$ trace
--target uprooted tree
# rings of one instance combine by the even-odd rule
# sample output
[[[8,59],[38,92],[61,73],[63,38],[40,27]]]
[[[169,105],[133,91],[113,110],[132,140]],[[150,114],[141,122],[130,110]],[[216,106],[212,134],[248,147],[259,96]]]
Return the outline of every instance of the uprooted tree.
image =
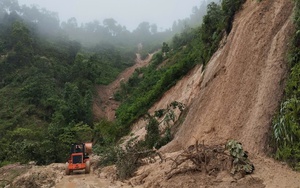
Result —
[[[172,178],[175,175],[189,171],[199,171],[204,172],[209,175],[216,175],[217,173],[225,170],[230,172],[233,176],[238,173],[243,176],[247,174],[251,174],[254,170],[254,166],[248,158],[247,152],[243,150],[242,144],[234,140],[229,140],[226,145],[216,145],[208,146],[203,144],[205,143],[199,144],[197,140],[194,145],[192,145],[185,150],[174,159],[171,159],[173,162],[170,170],[166,174],[168,179]],[[187,165],[188,162],[191,165]]]

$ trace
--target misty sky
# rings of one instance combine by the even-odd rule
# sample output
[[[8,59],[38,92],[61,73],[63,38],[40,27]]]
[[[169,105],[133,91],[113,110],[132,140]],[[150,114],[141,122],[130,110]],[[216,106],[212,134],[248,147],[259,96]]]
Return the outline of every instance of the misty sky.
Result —
[[[146,21],[152,24],[157,24],[158,30],[162,29],[164,30],[172,27],[173,22],[179,19],[183,19],[189,17],[192,12],[192,8],[195,6],[200,7],[202,0],[18,0],[20,5],[26,4],[27,5],[37,5],[41,8],[45,8],[50,11],[57,12],[61,21],[65,21],[72,17],[76,17],[78,24],[90,22],[98,19],[102,23],[103,19],[109,18],[113,18],[120,24],[130,30],[136,29],[141,22]]]

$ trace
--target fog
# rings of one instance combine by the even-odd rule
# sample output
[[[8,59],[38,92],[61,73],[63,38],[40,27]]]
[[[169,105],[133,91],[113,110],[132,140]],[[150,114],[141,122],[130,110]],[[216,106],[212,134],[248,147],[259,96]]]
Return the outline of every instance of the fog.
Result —
[[[34,5],[40,8],[45,8],[50,11],[57,12],[59,17],[60,21],[65,21],[74,16],[79,24],[97,20],[101,22],[107,18],[113,18],[121,25],[126,26],[127,29],[132,31],[137,28],[139,24],[145,21],[151,24],[156,24],[160,31],[171,28],[173,23],[179,19],[183,19],[189,17],[192,13],[192,8],[196,6],[199,7],[204,0],[133,0],[19,0],[19,5],[28,5],[26,6]]]

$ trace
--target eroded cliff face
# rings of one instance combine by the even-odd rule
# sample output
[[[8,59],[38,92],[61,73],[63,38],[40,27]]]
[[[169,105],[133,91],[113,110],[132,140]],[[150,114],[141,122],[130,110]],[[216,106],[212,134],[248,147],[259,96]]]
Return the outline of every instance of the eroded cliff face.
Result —
[[[196,67],[185,77],[181,80],[162,97],[149,111],[150,113],[162,108],[174,100],[185,103],[188,111],[183,122],[177,130],[175,137],[170,143],[159,150],[166,158],[166,163],[156,163],[140,167],[135,176],[129,181],[134,185],[141,185],[145,187],[236,187],[297,187],[300,182],[300,175],[285,165],[266,156],[267,141],[272,119],[282,98],[287,70],[287,49],[293,32],[292,15],[293,6],[292,1],[284,0],[263,0],[259,2],[255,0],[247,0],[235,18],[232,30],[220,48],[214,55],[203,71],[200,65]],[[175,159],[185,149],[198,142],[208,145],[225,143],[228,139],[235,139],[241,142],[245,150],[249,151],[249,157],[255,166],[255,170],[251,177],[247,177],[238,181],[221,173],[218,177],[208,176],[204,174],[188,172],[175,176],[170,180],[166,180],[166,175],[174,164],[169,159]],[[141,120],[135,124],[133,130],[134,136],[143,136],[146,132],[144,128],[146,123]]]
[[[233,28],[226,41],[225,45],[216,52],[205,69],[203,79],[198,91],[193,91],[198,94],[192,99],[187,117],[172,142],[163,148],[164,151],[175,151],[195,143],[195,140],[203,141],[208,144],[215,144],[224,143],[229,139],[236,139],[242,142],[246,150],[250,150],[255,153],[263,153],[266,145],[267,135],[269,130],[272,117],[275,112],[283,93],[284,83],[287,68],[286,55],[291,34],[293,30],[292,19],[292,12],[293,6],[291,1],[283,0],[264,0],[260,2],[248,0],[244,5],[242,10],[237,15],[233,24]]]

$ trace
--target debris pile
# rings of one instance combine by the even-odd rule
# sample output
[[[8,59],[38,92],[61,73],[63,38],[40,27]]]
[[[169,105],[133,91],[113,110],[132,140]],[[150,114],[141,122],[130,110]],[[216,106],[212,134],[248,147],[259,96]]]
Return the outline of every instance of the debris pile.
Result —
[[[26,173],[22,175],[17,177],[12,183],[7,186],[8,188],[11,187],[28,188],[26,187],[37,188],[48,188],[52,187],[63,178],[64,173],[63,175],[65,165],[63,164],[59,164],[53,163],[53,164],[46,166],[32,166],[32,168]]]
[[[203,172],[209,175],[217,176],[218,173],[222,171],[227,171],[234,175],[242,175],[239,177],[244,177],[244,175],[252,173],[254,169],[253,165],[248,158],[247,152],[243,151],[242,144],[234,140],[229,140],[226,145],[216,145],[208,146],[203,143],[199,145],[198,141],[193,145],[192,145],[185,150],[174,159],[169,159],[173,161],[171,168],[166,174],[166,178],[169,179],[178,174],[184,173],[190,171],[198,171]]]

